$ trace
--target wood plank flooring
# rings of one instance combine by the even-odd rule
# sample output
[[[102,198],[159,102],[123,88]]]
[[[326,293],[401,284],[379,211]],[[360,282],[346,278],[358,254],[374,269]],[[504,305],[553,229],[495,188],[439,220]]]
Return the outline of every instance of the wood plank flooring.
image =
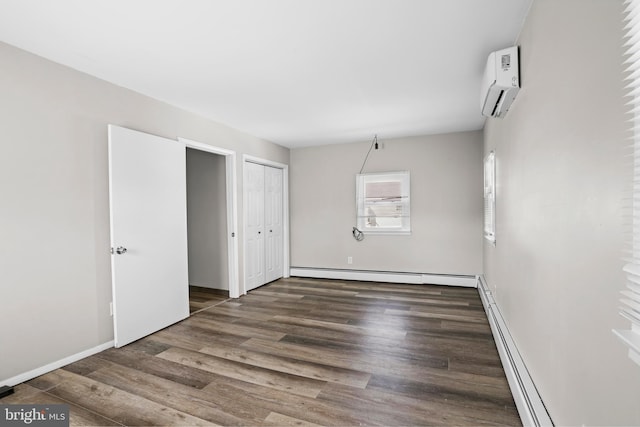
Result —
[[[199,311],[209,308],[229,299],[229,292],[225,290],[221,290],[194,286],[189,286],[189,302],[190,314],[193,314]]]
[[[341,426],[364,425],[404,426],[433,425],[521,425],[476,289],[286,278],[257,289],[240,299],[227,301],[201,311],[181,322],[120,349],[110,349],[17,386],[16,393],[0,403],[70,403],[71,425],[172,425]]]

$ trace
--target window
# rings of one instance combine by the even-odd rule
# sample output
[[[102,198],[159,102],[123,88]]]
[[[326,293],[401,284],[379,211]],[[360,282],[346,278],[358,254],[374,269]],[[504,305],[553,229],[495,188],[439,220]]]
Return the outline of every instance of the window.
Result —
[[[486,157],[484,163],[484,235],[486,239],[495,244],[495,181],[495,154],[492,150]]]
[[[633,115],[631,122],[631,128],[633,135],[633,170],[634,176],[630,206],[632,210],[632,234],[629,239],[632,253],[631,259],[623,268],[627,279],[626,290],[622,291],[620,314],[632,324],[630,329],[612,331],[629,347],[628,356],[640,366],[640,94],[637,90],[640,86],[640,63],[637,59],[640,52],[640,1],[628,2],[626,9],[626,47],[627,61],[626,65],[628,71],[626,85],[628,91],[630,111]]]
[[[361,174],[356,175],[357,202],[357,227],[366,234],[410,234],[410,175],[408,171],[396,172]]]

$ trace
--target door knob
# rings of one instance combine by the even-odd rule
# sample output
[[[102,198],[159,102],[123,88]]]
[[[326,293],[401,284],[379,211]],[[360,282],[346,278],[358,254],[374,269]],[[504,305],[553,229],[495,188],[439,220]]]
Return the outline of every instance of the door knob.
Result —
[[[127,252],[127,248],[123,247],[124,246],[120,246],[116,248],[116,253],[119,254],[125,254]]]

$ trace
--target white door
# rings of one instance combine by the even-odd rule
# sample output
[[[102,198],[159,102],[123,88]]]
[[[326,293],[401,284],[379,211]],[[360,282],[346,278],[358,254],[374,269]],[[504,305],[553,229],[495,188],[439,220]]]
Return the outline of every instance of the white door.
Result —
[[[186,156],[184,144],[167,139],[115,126],[109,125],[110,216],[111,224],[113,305],[115,346],[120,347],[188,317],[189,313],[188,298],[187,230],[186,209]]]
[[[284,246],[283,235],[283,170],[250,162],[245,162],[245,187],[247,219],[246,224],[246,250],[245,254],[246,272],[246,292],[259,286],[277,279],[283,276],[283,250]]]
[[[283,276],[283,173],[282,169],[270,167],[265,167],[265,234],[266,238],[265,247],[265,271],[267,283],[278,279]]]
[[[244,186],[246,194],[246,201],[247,205],[245,208],[247,213],[246,232],[246,254],[245,258],[246,266],[246,291],[253,289],[265,283],[265,264],[264,260],[265,254],[264,201],[265,197],[264,186],[264,166],[253,163],[245,162]]]

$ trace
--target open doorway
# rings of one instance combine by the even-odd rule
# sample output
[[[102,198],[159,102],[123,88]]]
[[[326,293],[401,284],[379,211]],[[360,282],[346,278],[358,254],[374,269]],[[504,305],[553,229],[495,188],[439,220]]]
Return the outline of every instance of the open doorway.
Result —
[[[216,305],[229,298],[228,248],[226,238],[227,231],[226,165],[225,156],[191,148],[186,148],[188,257],[189,287],[189,306],[191,314]]]
[[[177,139],[186,145],[187,187],[188,246],[190,294],[194,295],[190,300],[190,309],[192,313],[230,298],[237,298],[241,295],[238,277],[237,216],[236,155],[234,151],[182,138]]]

